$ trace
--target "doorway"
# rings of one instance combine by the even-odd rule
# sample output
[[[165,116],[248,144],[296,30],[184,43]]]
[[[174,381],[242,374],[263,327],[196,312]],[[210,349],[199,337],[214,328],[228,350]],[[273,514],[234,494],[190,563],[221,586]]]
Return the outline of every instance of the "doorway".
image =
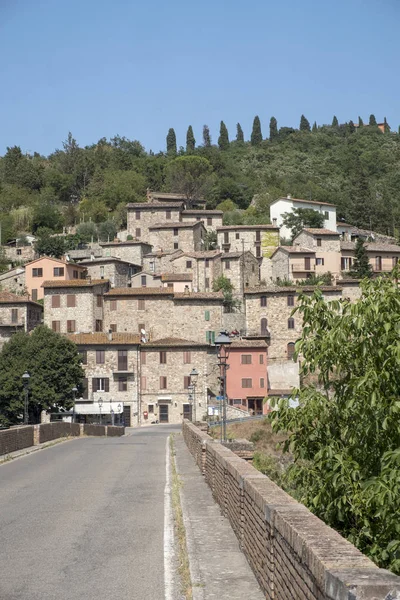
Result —
[[[192,405],[190,404],[183,404],[183,419],[192,420]]]
[[[168,423],[169,421],[169,406],[166,404],[160,404],[159,407],[159,422],[162,423]]]

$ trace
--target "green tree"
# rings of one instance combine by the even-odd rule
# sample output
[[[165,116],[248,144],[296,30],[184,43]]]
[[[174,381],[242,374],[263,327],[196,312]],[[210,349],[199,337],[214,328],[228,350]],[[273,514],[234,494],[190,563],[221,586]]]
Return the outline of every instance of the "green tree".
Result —
[[[270,133],[269,137],[270,141],[273,141],[277,139],[279,135],[278,132],[278,127],[277,120],[275,117],[271,117],[270,122]]]
[[[359,227],[364,228],[372,229],[373,225],[374,207],[369,181],[364,169],[360,160],[356,158],[350,178],[350,191],[351,203],[348,209],[349,221]]]
[[[336,116],[334,116],[332,122],[332,127],[338,127],[339,125],[339,124],[338,120]]]
[[[384,133],[390,133],[390,128],[387,122],[387,120],[385,116],[384,119]]]
[[[256,115],[253,121],[253,124],[251,136],[251,145],[254,146],[259,146],[263,140],[262,135],[260,118]]]
[[[364,241],[359,237],[356,242],[355,253],[355,257],[350,274],[354,277],[361,279],[368,277],[368,278],[372,277],[372,270],[364,243]]]
[[[88,221],[79,224],[76,229],[76,232],[78,236],[80,241],[86,243],[94,241],[98,239],[98,230],[97,226],[94,222]]]
[[[109,220],[98,224],[98,231],[99,239],[104,242],[113,241],[116,236],[117,232],[117,228],[115,222],[111,220]]]
[[[304,208],[293,209],[293,212],[284,213],[282,222],[285,227],[291,229],[292,235],[292,241],[301,231],[301,230],[307,227],[312,228],[323,228],[324,224],[324,215],[316,210]]]
[[[212,184],[212,168],[210,162],[205,158],[198,156],[182,156],[171,161],[166,170],[166,176],[167,184],[170,190],[184,195],[187,200],[187,206],[190,207],[193,203],[204,195]]]
[[[312,133],[317,133],[318,129],[316,121],[315,121],[312,127]]]
[[[234,287],[230,280],[222,275],[214,280],[213,285],[213,291],[217,292],[222,291],[224,299],[223,302],[225,312],[233,312],[234,309],[240,305],[240,301],[234,299],[233,294]]]
[[[227,128],[223,121],[221,121],[220,126],[220,134],[218,140],[218,145],[221,151],[222,150],[227,150],[229,147],[229,137]]]
[[[353,121],[351,119],[348,124],[348,132],[351,134],[355,133],[356,129]]]
[[[54,236],[51,230],[45,228],[41,228],[37,230],[37,238],[35,244],[35,250],[39,255],[43,255],[50,256],[56,258],[61,258],[65,252],[65,246],[64,237],[59,235]]]
[[[243,143],[244,141],[244,134],[241,126],[240,123],[237,123],[237,130],[236,141],[240,143]]]
[[[203,143],[204,147],[211,147],[211,138],[209,128],[207,125],[204,125],[203,128]]]
[[[309,132],[311,130],[309,121],[308,121],[304,115],[301,115],[300,124],[300,131]]]
[[[195,139],[193,131],[191,124],[188,128],[186,138],[186,152],[189,154],[193,153],[195,149],[196,140]]]
[[[177,154],[177,146],[175,130],[172,128],[170,128],[167,135],[166,142],[167,150],[167,154],[172,156]]]
[[[70,408],[73,404],[73,397],[72,388],[76,386],[81,392],[84,375],[79,354],[76,345],[64,337],[52,331],[45,326],[39,326],[30,333],[20,332],[12,336],[9,342],[5,344],[0,354],[0,422],[5,425],[11,425],[20,422],[23,413],[24,397],[22,375],[26,370],[30,374],[29,387],[29,421],[35,423],[40,422],[40,415],[42,410],[57,411],[61,408]]]
[[[377,122],[375,117],[372,113],[369,118],[369,126],[375,127],[377,126]]]
[[[208,251],[216,249],[218,247],[217,232],[212,230],[208,230],[210,231],[207,231],[204,237],[204,250]]]
[[[107,169],[103,170],[96,170],[90,183],[87,188],[87,199],[103,203],[111,210],[115,210],[119,203],[123,202],[125,204],[132,202],[138,202],[144,200],[146,189],[146,180],[143,175],[132,170],[118,170]]]
[[[359,115],[358,120],[358,124],[359,128],[362,128],[364,125],[362,118]]]
[[[57,206],[46,202],[47,203],[40,202],[34,207],[32,223],[32,230],[34,233],[40,228],[44,227],[50,229],[54,231],[60,231],[62,228],[62,215]]]
[[[306,383],[302,389],[295,392],[299,401],[299,408],[290,408],[288,402],[281,401],[277,412],[272,412],[273,430],[289,432],[284,448],[293,453],[294,463],[290,470],[290,480],[296,491],[296,496],[329,525],[341,533],[379,565],[400,573],[400,540],[398,523],[400,515],[400,404],[399,399],[400,379],[399,362],[400,292],[397,272],[393,276],[371,280],[365,279],[361,284],[362,297],[353,303],[347,300],[326,302],[320,289],[311,296],[303,295],[299,298],[298,317],[303,319],[303,333],[296,345],[296,353],[302,356],[301,377]]]

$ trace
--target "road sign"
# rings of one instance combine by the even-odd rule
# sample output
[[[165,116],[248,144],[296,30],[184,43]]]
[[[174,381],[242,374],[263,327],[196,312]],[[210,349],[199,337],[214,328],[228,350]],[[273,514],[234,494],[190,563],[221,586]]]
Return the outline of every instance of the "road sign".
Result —
[[[222,396],[216,396],[216,401],[223,401],[224,397]]]

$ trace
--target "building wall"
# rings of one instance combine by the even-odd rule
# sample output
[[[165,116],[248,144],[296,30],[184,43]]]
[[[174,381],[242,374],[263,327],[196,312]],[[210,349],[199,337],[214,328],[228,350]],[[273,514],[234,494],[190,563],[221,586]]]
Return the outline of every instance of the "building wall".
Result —
[[[127,287],[128,283],[130,280],[130,274],[131,270],[129,265],[127,263],[107,262],[102,263],[96,262],[85,263],[85,267],[87,268],[87,274],[93,279],[108,279],[112,287]],[[134,269],[133,264],[132,267]]]
[[[208,211],[203,211],[205,212],[204,216],[197,214],[188,214],[185,210],[181,214],[181,218],[182,222],[195,222],[201,221],[208,232],[209,231],[215,231],[217,227],[221,227],[223,224],[223,215],[207,214]],[[211,223],[209,224],[207,219],[211,219]]]
[[[273,281],[278,279],[283,280],[287,280],[291,279],[289,268],[289,256],[286,252],[282,250],[278,250],[271,259],[271,269]]]
[[[312,249],[315,253],[316,260],[315,271],[316,275],[331,272],[334,277],[338,278],[341,270],[340,265],[341,252],[340,244],[340,240],[339,236],[335,236],[312,234],[303,230],[294,240],[294,244],[297,244],[302,247]],[[319,239],[321,244],[319,247],[317,241]],[[317,264],[321,262],[323,264]]]
[[[171,288],[174,292],[179,293],[183,293],[187,290],[192,291],[192,282],[190,281],[170,281],[166,282],[166,281],[162,283],[163,288]]]
[[[220,256],[212,257],[207,260],[203,258],[195,258],[183,255],[176,258],[171,261],[172,271],[176,273],[189,273],[193,275],[193,290],[200,292],[207,292],[212,290],[214,280],[218,278],[222,271],[221,259]],[[186,265],[191,262],[191,267]]]
[[[9,291],[18,294],[27,292],[25,282],[25,269],[21,268],[15,268],[0,275],[0,290],[5,291]]]
[[[298,253],[296,254],[289,254],[289,279],[296,281],[301,281],[305,279],[311,275],[314,275],[316,271],[316,259],[315,255],[311,256],[303,253]],[[306,258],[310,258],[310,269],[306,270],[306,266],[305,261]]]
[[[124,261],[137,265],[143,264],[143,256],[151,252],[151,246],[147,243],[124,242],[126,243],[114,243],[110,244],[106,243],[101,244],[103,256],[110,256],[119,258]]]
[[[14,303],[0,303],[0,348],[17,330],[27,331],[29,332],[37,326],[41,324],[42,320],[43,310],[41,306],[31,303],[22,303],[18,302]],[[14,321],[12,317],[14,314]]]
[[[47,257],[44,257],[32,263],[27,264],[25,268],[25,284],[28,292],[34,300],[44,298],[44,293],[42,285],[44,281],[55,280],[59,281],[76,279],[76,273],[78,273],[78,279],[85,270],[85,269],[74,264],[69,264],[60,262]],[[54,276],[54,268],[64,268],[64,275],[60,276]],[[33,269],[42,269],[43,276],[39,277],[33,277]],[[37,295],[35,299],[34,289]]]
[[[291,238],[291,230],[283,226],[282,225],[283,217],[284,213],[291,212],[295,209],[302,208],[309,208],[323,213],[327,212],[328,216],[324,222],[324,228],[328,229],[332,231],[336,231],[336,207],[334,206],[319,205],[315,203],[310,203],[306,201],[300,202],[293,202],[293,200],[289,198],[282,198],[270,205],[270,218],[272,224],[275,218],[277,226],[280,227],[280,235],[282,238],[289,239]]]
[[[160,254],[152,253],[148,254],[143,257],[143,271],[159,274],[173,271],[173,264],[171,259],[176,255],[180,255],[180,251],[175,252],[165,253]]]
[[[250,397],[266,398],[267,394],[267,348],[253,348],[245,346],[241,348],[230,348],[228,360],[229,369],[227,373],[226,384],[226,389],[229,400],[242,400],[241,405],[247,406],[246,402],[242,401]],[[251,364],[242,364],[242,355],[251,356]],[[243,387],[243,379],[251,379],[252,384],[251,388]],[[259,362],[261,357],[262,363]]]
[[[35,251],[33,246],[29,245],[30,246],[15,247],[5,246],[3,247],[6,258],[11,262],[16,262],[25,263],[34,260],[35,256]]]
[[[149,235],[150,242],[154,249],[154,250],[171,251],[180,249],[184,252],[202,251],[203,249],[201,241],[204,236],[204,229],[202,225],[198,227],[190,228],[177,228],[177,235],[174,235],[174,228],[168,229],[160,229],[150,230]]]
[[[51,329],[54,321],[60,322],[60,333],[67,333],[67,320],[75,321],[75,332],[96,332],[96,320],[101,320],[104,328],[104,321],[103,306],[97,306],[97,296],[101,296],[107,288],[108,284],[103,285],[98,285],[91,287],[51,288],[45,288],[44,301],[44,323]],[[67,307],[67,295],[75,295],[75,307]],[[52,303],[52,297],[56,295],[60,296],[60,308],[53,308]]]
[[[347,298],[352,302],[359,299],[361,297],[361,293],[360,282],[355,280],[351,281],[347,280],[341,280],[340,285],[342,288],[342,297]]]
[[[256,258],[260,258],[264,256],[269,257],[279,244],[279,233],[277,230],[265,229],[266,230],[245,229],[237,228],[239,229],[219,230],[217,233],[218,246],[225,251],[234,252],[243,252],[243,240],[244,244],[244,250],[252,252]],[[259,234],[260,240],[257,240],[257,231]],[[228,244],[226,241],[226,233],[228,238]]]
[[[140,288],[144,287],[154,288],[158,288],[162,285],[160,276],[155,276],[148,271],[144,271],[137,273],[130,278],[131,288]],[[142,277],[146,277],[146,285],[144,286],[142,283]],[[125,286],[120,286],[123,287]]]
[[[151,209],[147,208],[129,208],[127,214],[127,232],[136,239],[140,239],[146,242],[149,242],[149,227],[160,223],[167,222],[167,215],[168,209],[156,203]],[[181,212],[179,208],[174,208],[170,209],[171,216],[170,221],[177,222],[181,220],[180,214]],[[136,215],[139,212],[140,218],[138,219]],[[140,236],[137,235],[138,231],[140,228]]]

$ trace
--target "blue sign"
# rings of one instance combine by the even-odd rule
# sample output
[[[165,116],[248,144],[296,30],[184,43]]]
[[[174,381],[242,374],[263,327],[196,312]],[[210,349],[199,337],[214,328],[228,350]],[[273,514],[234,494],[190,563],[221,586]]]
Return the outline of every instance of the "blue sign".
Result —
[[[223,401],[224,399],[224,397],[222,396],[216,396],[216,401]]]

